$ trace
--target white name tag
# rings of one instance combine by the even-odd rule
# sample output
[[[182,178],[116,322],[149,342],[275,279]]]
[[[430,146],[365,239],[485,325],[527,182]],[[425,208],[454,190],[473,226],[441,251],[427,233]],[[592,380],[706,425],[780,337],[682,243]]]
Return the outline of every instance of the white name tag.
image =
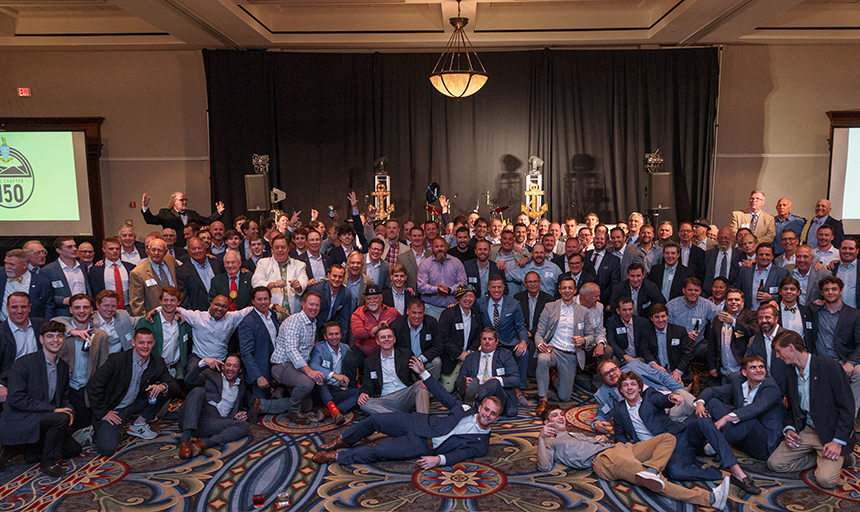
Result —
[[[627,333],[626,328],[627,327],[620,327],[616,328],[616,333],[620,335],[625,334]]]
[[[476,277],[468,277],[468,282],[471,283],[476,283],[478,282],[478,278]]]
[[[645,309],[651,306],[651,301],[648,302],[643,304],[642,303],[642,308]]]
[[[778,293],[778,287],[770,287],[769,290],[769,294],[774,294]]]
[[[671,345],[673,346],[677,346],[680,345],[680,339],[676,338],[673,338],[671,341]]]
[[[806,322],[806,329],[811,330],[812,328],[812,322]]]
[[[63,282],[60,280],[56,280],[58,281],[53,281],[52,284],[53,288],[63,288],[64,286]]]
[[[326,368],[330,368],[331,366],[331,362],[327,360],[323,360],[322,363],[322,367]]]
[[[497,374],[497,376],[504,376],[505,374],[505,369],[503,368],[498,368],[496,372]]]
[[[456,323],[455,325],[455,329],[460,331],[464,330],[464,324],[462,323]]]
[[[182,338],[183,343],[188,341],[188,334],[184,334]]]
[[[432,335],[430,334],[426,334],[425,336],[425,340],[428,341],[432,340]]]
[[[377,377],[377,373],[375,371],[371,371],[370,374],[370,378],[372,379],[376,379]]]
[[[133,334],[131,333],[127,333],[125,336],[126,341],[131,341],[133,338]]]
[[[471,407],[470,406],[465,404],[461,404],[462,407],[464,411],[469,411]]]
[[[553,276],[553,272],[549,271],[545,271],[544,273],[544,277],[547,278],[552,278]]]
[[[604,414],[608,414],[610,412],[611,408],[609,404],[604,404],[604,405],[601,409],[601,410]]]
[[[584,323],[578,323],[577,326],[577,330],[581,331],[582,330],[584,329]]]
[[[741,228],[745,228],[749,229],[750,228],[750,224],[748,223],[742,223],[741,226]]]
[[[148,287],[157,286],[157,283],[155,279],[148,279],[145,281],[145,285]]]

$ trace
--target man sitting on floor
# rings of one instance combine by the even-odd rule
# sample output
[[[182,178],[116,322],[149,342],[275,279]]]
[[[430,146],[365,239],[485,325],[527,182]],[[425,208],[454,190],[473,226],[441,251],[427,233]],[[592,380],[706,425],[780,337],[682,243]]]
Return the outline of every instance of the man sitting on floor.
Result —
[[[411,369],[420,376],[427,388],[448,410],[448,414],[436,415],[399,412],[373,415],[357,424],[330,442],[320,446],[320,451],[314,455],[313,461],[318,464],[337,462],[342,464],[371,463],[383,459],[395,459],[400,460],[419,457],[418,464],[423,469],[429,469],[439,465],[452,465],[462,461],[478,458],[488,453],[491,424],[497,420],[503,408],[496,397],[487,397],[478,408],[464,403],[445,391],[441,384],[428,373],[419,359],[412,357],[410,364]],[[391,437],[373,445],[354,448],[347,448],[375,433],[379,432]]]
[[[341,326],[337,321],[331,320],[324,325],[324,336],[325,342],[319,342],[315,344],[311,352],[309,367],[323,374],[325,380],[323,384],[319,384],[317,388],[323,403],[332,417],[336,425],[344,424],[345,418],[342,411],[351,411],[357,404],[360,393],[358,388],[349,386],[349,378],[342,373],[343,360],[346,350],[345,346],[341,344],[342,339]]]
[[[358,398],[358,403],[366,414],[377,414],[397,411],[409,412],[414,409],[418,412],[425,413],[429,412],[429,397],[426,388],[420,380],[415,381],[409,366],[413,353],[408,349],[394,347],[396,339],[393,330],[386,326],[377,331],[376,336],[380,351],[367,357],[364,362],[364,370],[362,378],[361,393]]]
[[[481,331],[480,346],[480,351],[470,353],[465,359],[456,384],[456,388],[459,394],[467,404],[481,403],[487,396],[496,396],[502,404],[503,415],[514,418],[518,413],[518,403],[515,390],[520,384],[520,375],[517,362],[511,351],[503,347],[498,347],[499,341],[497,331],[491,327],[486,327]]]

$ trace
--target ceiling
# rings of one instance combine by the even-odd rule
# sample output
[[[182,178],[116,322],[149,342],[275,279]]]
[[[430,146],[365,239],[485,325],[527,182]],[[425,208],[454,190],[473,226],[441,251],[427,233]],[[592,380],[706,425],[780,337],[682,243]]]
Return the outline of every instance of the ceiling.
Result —
[[[456,0],[0,0],[0,48],[9,49],[266,49],[295,51],[437,51],[447,40],[452,30],[447,19],[458,14]],[[650,48],[715,44],[758,44],[860,43],[860,0],[500,0],[494,1],[462,0],[462,15],[469,18],[469,36],[474,46],[484,50],[545,48],[630,47]]]

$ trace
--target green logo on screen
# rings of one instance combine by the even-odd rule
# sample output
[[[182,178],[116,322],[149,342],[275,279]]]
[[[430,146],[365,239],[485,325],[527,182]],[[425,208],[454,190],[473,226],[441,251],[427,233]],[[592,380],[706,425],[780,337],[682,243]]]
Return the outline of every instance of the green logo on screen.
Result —
[[[0,142],[0,207],[9,208],[17,208],[25,205],[32,196],[34,189],[34,175],[32,167],[24,155],[19,151],[7,144],[7,139],[3,137]]]

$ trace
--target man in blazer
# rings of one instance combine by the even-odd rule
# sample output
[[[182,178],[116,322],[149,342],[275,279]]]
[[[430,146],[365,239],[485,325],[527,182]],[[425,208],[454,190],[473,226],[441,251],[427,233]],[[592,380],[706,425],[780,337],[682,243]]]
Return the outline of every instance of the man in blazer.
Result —
[[[723,277],[731,282],[734,278],[733,273],[737,267],[733,264],[735,255],[740,251],[733,248],[734,239],[734,235],[731,229],[727,227],[719,230],[717,236],[717,246],[705,252],[704,261],[703,294],[710,297],[714,280],[717,277]]]
[[[271,398],[272,377],[270,360],[278,334],[280,324],[277,314],[270,310],[271,293],[268,288],[261,286],[253,289],[252,296],[252,301],[255,311],[247,315],[239,324],[237,328],[241,357],[245,367],[246,375],[254,396],[263,399]]]
[[[736,378],[728,385],[709,387],[702,391],[696,401],[696,415],[701,418],[711,418],[722,433],[729,444],[760,460],[766,461],[779,444],[782,436],[781,428],[784,415],[782,404],[782,395],[776,382],[768,377],[764,359],[758,356],[752,355],[744,358],[741,364],[743,378]]]
[[[168,208],[162,208],[157,214],[153,214],[149,208],[150,197],[145,193],[142,199],[142,215],[147,224],[159,225],[165,228],[175,229],[177,240],[176,244],[180,247],[186,246],[184,231],[185,224],[194,223],[200,226],[204,226],[221,219],[225,207],[223,202],[215,202],[216,212],[208,217],[201,216],[198,212],[186,208],[188,200],[184,192],[174,192],[170,197]]]
[[[476,292],[472,285],[459,285],[455,294],[456,302],[455,306],[444,309],[437,324],[440,339],[446,348],[446,352],[442,357],[442,375],[451,375],[455,380],[459,370],[457,365],[463,361],[468,353],[478,349],[480,332],[483,327],[481,316],[474,306],[476,299]]]
[[[612,306],[617,308],[618,304],[618,300],[622,297],[629,297],[634,299],[635,308],[634,310],[636,315],[644,317],[648,316],[648,311],[651,306],[655,304],[665,304],[667,301],[656,284],[646,278],[645,267],[639,263],[632,263],[627,270],[627,279],[618,284],[613,290],[611,302]]]
[[[224,265],[216,258],[210,258],[205,249],[205,243],[199,238],[193,237],[188,240],[189,256],[176,271],[178,288],[183,294],[183,301],[181,305],[183,308],[198,311],[207,310],[210,302],[209,297],[212,278],[225,272]]]
[[[817,248],[817,231],[820,226],[825,225],[832,227],[834,236],[832,243],[835,247],[839,247],[844,237],[844,230],[842,221],[829,216],[832,209],[831,203],[826,199],[820,199],[815,206],[815,216],[810,219],[803,229],[800,237],[804,239],[804,243],[815,249]]]
[[[416,298],[411,300],[407,305],[405,314],[395,319],[390,326],[396,337],[395,348],[410,349],[415,357],[419,358],[434,378],[438,379],[442,370],[442,360],[446,347],[438,332],[438,323],[436,319],[425,314],[425,306],[422,300]]]
[[[223,261],[224,272],[215,275],[211,280],[208,294],[206,298],[207,306],[216,296],[221,295],[228,297],[231,310],[240,310],[250,305],[252,297],[252,272],[241,271],[241,259],[239,253],[231,251],[224,254]]]
[[[743,292],[745,304],[751,309],[756,310],[760,304],[773,300],[778,296],[779,285],[783,279],[792,275],[787,270],[772,264],[773,258],[773,245],[769,243],[760,243],[756,249],[756,260],[752,267],[741,266],[734,281],[734,286]]]
[[[553,296],[540,290],[541,281],[539,275],[533,271],[525,276],[524,281],[526,289],[514,295],[514,298],[519,301],[532,345],[529,350],[534,350],[533,343],[533,339],[539,323],[540,317],[544,309],[545,305],[553,300]]]
[[[0,307],[5,314],[6,308],[5,297],[15,292],[20,291],[28,294],[31,301],[30,316],[42,318],[52,318],[54,314],[54,292],[50,281],[41,275],[28,270],[29,255],[22,249],[14,249],[7,252],[4,259],[6,274],[5,278],[0,279],[0,298],[3,302]],[[5,318],[5,315],[0,315],[0,318]]]
[[[424,241],[424,230],[419,226],[415,226],[410,229],[409,235],[411,247],[401,252],[398,256],[396,262],[406,268],[407,277],[406,286],[416,292],[418,291],[417,280],[418,267],[423,260],[432,256]]]
[[[414,289],[406,287],[408,276],[405,267],[399,264],[396,264],[390,268],[391,283],[391,287],[383,290],[383,304],[395,309],[399,314],[404,315],[408,305],[417,295],[413,293]]]
[[[481,331],[480,350],[469,354],[465,359],[455,385],[458,395],[468,404],[481,403],[487,396],[494,396],[499,399],[502,404],[503,415],[514,418],[518,413],[518,397],[514,390],[522,385],[518,365],[510,350],[499,346],[498,332],[493,327],[486,327]]]
[[[648,276],[649,280],[661,288],[661,293],[667,301],[671,300],[682,295],[685,280],[690,277],[695,277],[693,270],[680,263],[680,247],[675,241],[669,241],[663,248],[663,262],[652,266]]]
[[[41,327],[45,319],[30,316],[30,297],[24,292],[14,292],[8,299],[6,306],[7,320],[0,324],[0,403],[5,402],[7,394],[6,377],[15,360],[26,355],[40,350],[39,335]],[[14,335],[19,332],[23,342],[20,345]]]
[[[854,421],[856,410],[852,398],[848,376],[836,361],[828,358],[815,356],[806,351],[802,337],[792,331],[784,331],[775,338],[773,347],[780,359],[793,367],[787,374],[782,388],[787,402],[784,419],[785,440],[778,446],[768,460],[768,468],[773,471],[794,473],[815,467],[815,479],[822,488],[833,488],[839,484],[844,459],[851,455],[855,444]]]
[[[815,319],[810,309],[801,303],[799,299],[801,291],[800,284],[794,277],[790,277],[783,280],[780,284],[780,296],[777,302],[777,312],[776,321],[779,326],[796,332],[802,336],[808,344],[813,330],[813,323]]]
[[[579,253],[573,253],[568,257],[567,264],[568,271],[564,272],[559,276],[556,286],[555,300],[560,297],[558,290],[558,286],[563,278],[569,276],[575,280],[577,294],[581,291],[583,285],[587,283],[592,283],[597,284],[597,276],[591,271],[586,268],[583,256]]]
[[[311,352],[309,366],[323,375],[324,381],[317,387],[321,400],[336,425],[341,425],[346,421],[343,412],[351,411],[357,404],[361,392],[357,387],[348,385],[350,380],[343,372],[342,366],[344,355],[347,349],[345,345],[341,343],[342,335],[340,324],[334,321],[327,321],[324,326],[324,340],[315,344]]]
[[[54,246],[59,258],[43,267],[40,274],[50,281],[54,290],[55,316],[69,316],[69,297],[78,294],[86,294],[92,296],[86,270],[77,259],[77,245],[71,236],[62,236],[55,239]]]
[[[302,309],[301,296],[307,287],[308,279],[305,268],[305,264],[289,256],[289,246],[285,237],[279,235],[274,237],[272,244],[273,257],[263,258],[259,262],[252,278],[253,287],[266,286],[272,291],[272,304],[281,305],[291,313],[297,313]]]
[[[136,331],[132,344],[132,350],[113,354],[96,371],[87,384],[87,392],[94,418],[94,443],[100,455],[108,457],[115,453],[123,432],[123,425],[130,416],[139,414],[138,418],[128,426],[127,434],[146,439],[153,439],[158,436],[149,427],[148,422],[153,420],[161,409],[172,398],[180,395],[179,383],[170,375],[162,357],[150,354],[155,344],[152,330],[141,328]]]
[[[760,243],[771,243],[775,236],[775,221],[773,216],[762,210],[765,203],[765,197],[764,193],[758,190],[754,190],[751,194],[749,200],[749,208],[739,211],[733,211],[730,226],[734,234],[741,228],[747,228],[751,230]]]
[[[163,288],[160,294],[160,310],[149,320],[144,316],[137,321],[136,329],[144,328],[148,329],[153,333],[155,344],[152,350],[152,355],[160,356],[164,361],[169,373],[176,379],[183,379],[186,373],[187,361],[192,341],[192,327],[189,322],[181,321],[177,312],[182,296],[177,288],[171,286]]]
[[[577,368],[584,369],[586,360],[586,352],[592,352],[597,343],[594,333],[594,323],[587,308],[574,302],[575,287],[572,279],[564,279],[560,284],[561,299],[547,304],[542,313],[535,336],[535,343],[538,354],[536,373],[539,402],[535,413],[540,413],[546,408],[549,383],[549,367],[556,367],[558,374],[557,394],[559,401],[566,402],[570,400]],[[567,320],[562,322],[562,313]]]
[[[120,259],[121,247],[118,237],[108,237],[103,241],[102,246],[105,258],[89,269],[88,276],[92,296],[97,296],[103,289],[110,289],[122,294],[118,304],[120,309],[130,310],[129,297],[129,276],[136,266]],[[116,284],[116,274],[120,276],[120,286]]]
[[[650,326],[648,320],[634,314],[634,307],[632,299],[625,297],[621,297],[615,312],[606,322],[605,327],[608,346],[613,349],[614,360],[622,364],[627,364],[638,358],[643,358],[642,341]]]
[[[142,316],[159,305],[159,296],[162,289],[168,286],[177,286],[176,271],[176,259],[166,256],[166,245],[164,241],[159,239],[152,239],[146,250],[148,258],[140,262],[129,275],[129,293],[130,313],[134,316]]]
[[[50,321],[42,325],[39,337],[41,345],[40,350],[22,357],[14,363],[8,377],[8,398],[0,419],[0,442],[4,446],[0,450],[0,472],[13,454],[9,448],[32,448],[20,445],[41,444],[41,460],[40,467],[43,473],[53,478],[61,477],[67,471],[59,459],[77,457],[81,452],[81,446],[70,436],[69,427],[75,414],[68,397],[70,368],[59,356],[64,343],[65,326],[60,322]],[[49,378],[49,372],[54,373],[54,379]]]
[[[476,258],[468,260],[463,263],[467,277],[467,282],[474,287],[478,291],[478,295],[482,298],[488,295],[487,288],[489,284],[489,279],[493,276],[505,276],[504,272],[499,270],[495,263],[489,259],[490,249],[490,243],[485,240],[479,240],[475,246],[475,250]]]
[[[365,413],[373,415],[398,411],[407,412],[414,410],[425,413],[429,411],[429,397],[426,389],[411,371],[409,365],[413,355],[410,349],[395,348],[396,338],[391,328],[386,326],[377,331],[377,340],[380,351],[365,357],[361,386],[361,393],[358,398],[358,404]],[[388,375],[388,372],[383,372],[382,360],[393,358],[395,375]]]
[[[652,327],[646,330],[642,338],[640,347],[644,361],[655,369],[666,371],[679,383],[687,385],[692,381],[693,376],[690,367],[693,355],[694,342],[689,336],[685,327],[668,323],[668,310],[664,304],[654,304],[649,310]]]
[[[487,397],[478,408],[462,402],[446,391],[424,368],[419,359],[415,358],[410,363],[413,370],[420,375],[427,388],[447,409],[449,413],[442,415],[432,415],[417,413],[397,413],[370,416],[330,442],[321,446],[320,451],[314,455],[313,461],[318,464],[338,462],[342,464],[369,463],[384,459],[419,459],[417,464],[425,470],[439,465],[451,465],[485,456],[488,451],[491,424],[497,420],[502,410],[502,406],[495,397]],[[393,437],[373,445],[354,448],[347,448],[368,437],[376,431]]]
[[[586,264],[586,268],[597,276],[597,283],[601,290],[601,302],[606,305],[610,304],[612,290],[617,284],[621,282],[621,260],[616,256],[611,253],[611,248],[607,247],[607,233],[601,231],[595,234],[592,242],[594,246],[594,250],[585,252],[584,257]]]
[[[349,333],[351,318],[353,312],[351,292],[343,284],[347,269],[338,265],[332,265],[328,270],[328,278],[307,288],[321,295],[321,303],[319,315],[317,339],[322,339],[324,331],[324,324],[328,321],[333,320],[339,322],[342,333]]]
[[[757,320],[760,331],[753,336],[747,347],[743,361],[750,356],[757,356],[762,359],[768,377],[772,378],[777,385],[782,385],[786,375],[791,369],[787,364],[777,357],[775,352],[772,348],[772,342],[777,334],[787,330],[777,322],[778,308],[772,304],[763,304],[757,312]],[[743,379],[735,379],[734,382]]]
[[[726,295],[725,306],[711,321],[707,335],[707,342],[709,347],[708,362],[711,377],[708,385],[721,385],[721,376],[731,380],[734,374],[740,371],[740,363],[744,356],[751,339],[759,330],[756,313],[745,308],[743,294],[738,289],[730,289]]]

